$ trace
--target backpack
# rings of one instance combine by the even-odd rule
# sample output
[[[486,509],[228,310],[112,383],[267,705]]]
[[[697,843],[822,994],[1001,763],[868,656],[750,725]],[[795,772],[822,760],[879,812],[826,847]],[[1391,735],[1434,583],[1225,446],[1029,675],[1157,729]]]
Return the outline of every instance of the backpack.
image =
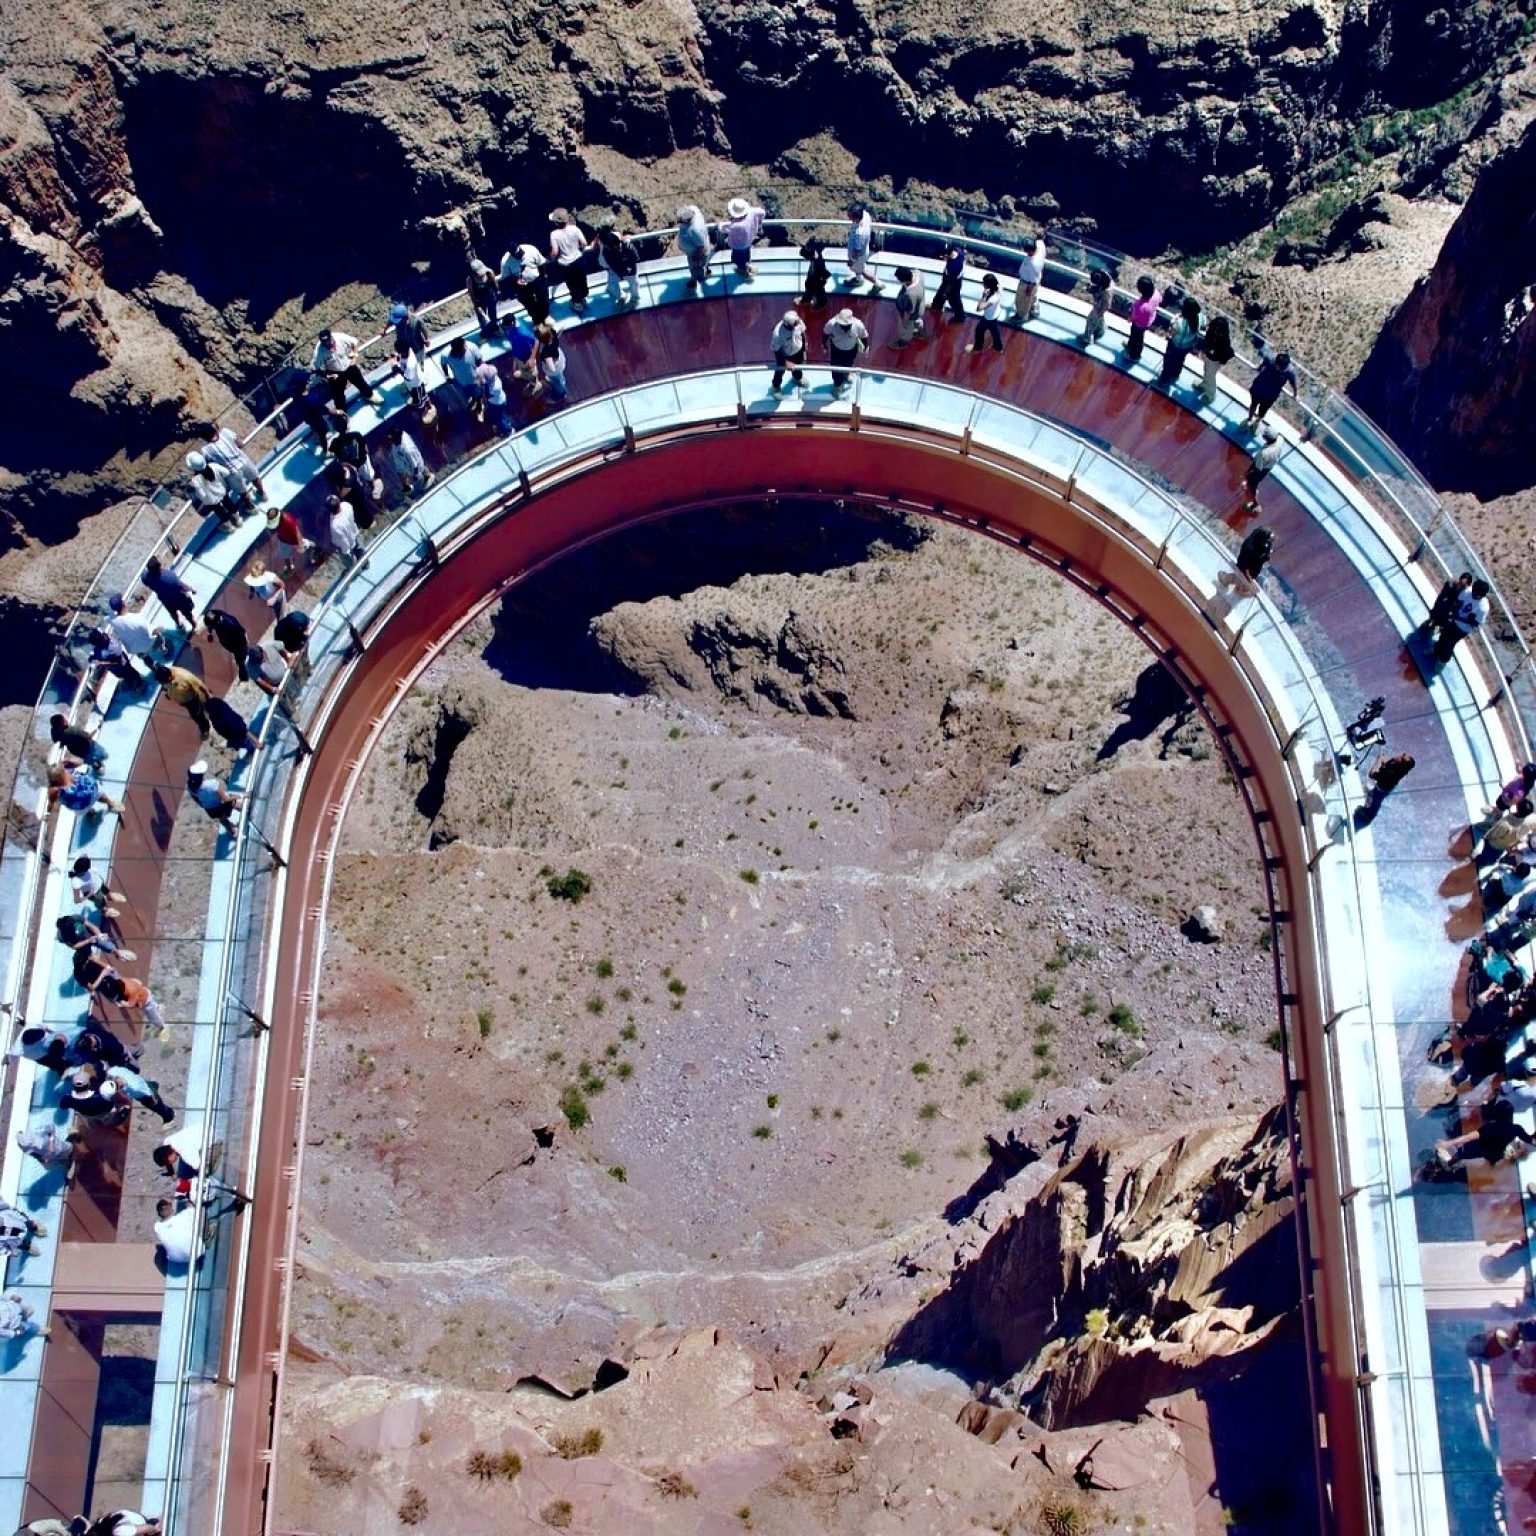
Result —
[[[74,1147],[67,1138],[67,1134],[50,1120],[33,1120],[27,1127],[16,1134],[16,1144],[23,1154],[33,1157],[47,1168],[67,1165],[74,1157]]]
[[[72,948],[86,940],[90,935],[83,919],[75,914],[65,914],[56,920],[56,931],[59,941]]]

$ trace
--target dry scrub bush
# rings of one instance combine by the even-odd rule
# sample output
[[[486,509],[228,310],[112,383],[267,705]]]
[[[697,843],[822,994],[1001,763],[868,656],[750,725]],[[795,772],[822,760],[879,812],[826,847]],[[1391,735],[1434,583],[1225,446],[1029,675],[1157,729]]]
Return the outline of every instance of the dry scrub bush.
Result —
[[[428,1500],[422,1489],[414,1484],[407,1487],[397,1513],[401,1525],[413,1526],[422,1523],[428,1514]]]
[[[355,1468],[335,1458],[327,1447],[319,1439],[312,1439],[306,1446],[305,1455],[310,1473],[321,1484],[328,1487],[341,1487],[350,1484],[356,1476]]]
[[[522,1470],[522,1457],[514,1450],[505,1450],[495,1454],[476,1449],[467,1459],[466,1470],[470,1475],[487,1482],[500,1478],[510,1481],[514,1480]]]
[[[563,1459],[577,1459],[598,1454],[603,1446],[603,1435],[601,1429],[594,1426],[587,1429],[579,1435],[563,1432],[553,1435],[550,1442],[556,1453]]]
[[[572,1525],[574,1510],[569,1500],[557,1500],[545,1505],[540,1512],[540,1518],[547,1525],[554,1528],[567,1528]]]
[[[656,1485],[660,1493],[665,1497],[677,1499],[690,1498],[697,1498],[697,1490],[681,1473],[673,1469],[665,1469],[656,1476]]]

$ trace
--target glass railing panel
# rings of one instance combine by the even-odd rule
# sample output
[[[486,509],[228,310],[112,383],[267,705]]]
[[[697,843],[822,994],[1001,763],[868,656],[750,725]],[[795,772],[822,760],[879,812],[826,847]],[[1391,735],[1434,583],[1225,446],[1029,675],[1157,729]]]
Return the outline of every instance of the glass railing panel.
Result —
[[[1112,509],[1112,515],[1127,522],[1152,547],[1159,547],[1180,521],[1180,513],[1162,492],[1149,484],[1127,466],[1105,453],[1094,450],[1084,455],[1075,472],[1077,493]]]
[[[920,419],[930,428],[959,436],[972,419],[975,406],[974,397],[959,389],[923,381],[917,398],[916,409]]]

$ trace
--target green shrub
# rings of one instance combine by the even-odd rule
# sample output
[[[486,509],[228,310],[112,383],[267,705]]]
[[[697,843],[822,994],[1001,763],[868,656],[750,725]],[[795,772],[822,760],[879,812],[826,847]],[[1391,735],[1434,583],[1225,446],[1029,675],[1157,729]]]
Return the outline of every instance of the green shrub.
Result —
[[[552,898],[578,903],[592,890],[592,881],[590,875],[572,866],[564,875],[550,875],[546,882],[546,889]]]

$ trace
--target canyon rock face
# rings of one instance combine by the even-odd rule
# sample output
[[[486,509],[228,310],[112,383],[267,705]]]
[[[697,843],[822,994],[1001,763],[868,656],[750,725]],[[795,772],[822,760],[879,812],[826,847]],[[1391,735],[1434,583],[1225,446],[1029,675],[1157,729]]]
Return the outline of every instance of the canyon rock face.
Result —
[[[594,621],[593,637],[606,654],[641,686],[648,689],[676,687],[692,692],[714,692],[756,708],[766,706],[791,712],[856,719],[843,666],[815,619],[799,613],[770,589],[749,605],[717,589],[702,589],[681,600],[639,605],[625,604]]]
[[[0,336],[20,362],[0,385],[0,472],[16,540],[63,537],[110,492],[142,490],[176,466],[175,438],[275,365],[327,317],[401,283],[414,264],[423,293],[458,283],[462,253],[442,221],[456,213],[493,259],[509,237],[540,236],[551,204],[625,208],[637,219],[665,221],[683,192],[716,206],[741,180],[843,183],[898,202],[1086,221],[1117,242],[1191,250],[1262,223],[1371,112],[1421,110],[1481,81],[1521,35],[1522,6],[1498,0],[1449,7],[1364,0],[1218,0],[1195,16],[1166,0],[1124,15],[1085,0],[1036,5],[690,4],[683,0],[572,0],[490,14],[465,0],[430,8],[336,0],[295,12],[242,8],[237,19],[176,0],[145,3],[16,0],[0,14]],[[780,202],[821,206],[837,195],[784,189]]]
[[[1528,123],[1482,171],[1473,194],[1448,235],[1434,268],[1414,289],[1387,326],[1351,391],[1390,433],[1411,447],[1420,465],[1436,483],[1491,498],[1536,486],[1529,444],[1530,424],[1536,417],[1536,310],[1530,252],[1536,240],[1536,205],[1530,193],[1536,182],[1536,120]]]
[[[1257,1125],[1234,1122],[1198,1126],[1175,1139],[1089,1146],[1019,1210],[1003,1219],[979,1253],[959,1267],[945,1288],[893,1340],[891,1358],[941,1363],[987,1385],[991,1401],[1022,1410],[1048,1430],[1137,1416],[1152,1399],[1203,1386],[1244,1369],[1246,1357],[1278,1330],[1297,1303],[1291,1173],[1279,1109]]]

